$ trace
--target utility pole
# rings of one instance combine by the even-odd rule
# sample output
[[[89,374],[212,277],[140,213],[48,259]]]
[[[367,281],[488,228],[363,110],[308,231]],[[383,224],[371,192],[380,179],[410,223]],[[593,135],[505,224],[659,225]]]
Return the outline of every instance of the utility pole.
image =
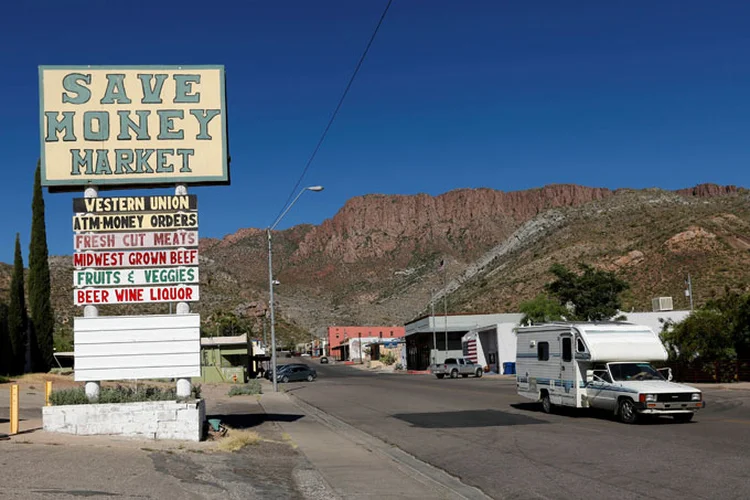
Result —
[[[263,335],[264,347],[267,351],[268,347],[268,343],[266,325],[266,321],[267,319],[265,315],[264,316],[262,321],[263,327]]]
[[[431,313],[430,320],[433,338],[433,348],[434,352],[433,357],[433,364],[437,364],[437,350],[436,337],[435,322],[434,293],[435,291],[433,287],[431,290],[431,299],[430,303],[431,307]]]
[[[446,359],[448,355],[448,333],[447,316],[448,316],[447,309],[447,300],[446,277],[446,271],[447,270],[443,269],[443,285],[444,307],[444,315],[445,343]]]
[[[693,311],[694,309],[694,303],[692,287],[692,282],[690,274],[688,272],[687,278],[685,281],[687,288],[684,293],[689,297],[690,310]]]

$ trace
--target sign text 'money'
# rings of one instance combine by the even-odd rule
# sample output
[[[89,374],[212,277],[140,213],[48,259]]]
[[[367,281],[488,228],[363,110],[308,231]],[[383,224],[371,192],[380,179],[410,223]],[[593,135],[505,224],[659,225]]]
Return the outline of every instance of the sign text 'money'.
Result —
[[[179,285],[179,286],[107,288],[87,288],[74,290],[74,301],[77,306],[87,305],[110,304],[166,302],[186,302],[199,300],[199,287],[194,285]]]
[[[198,215],[196,211],[187,213],[115,214],[89,215],[91,214],[75,215],[73,219],[73,231],[78,232],[101,232],[124,231],[181,229],[196,229],[198,225]]]
[[[62,190],[85,185],[149,186],[156,184],[227,184],[229,180],[224,71],[223,66],[81,67],[40,66],[39,71],[41,113],[40,118],[42,185]]]

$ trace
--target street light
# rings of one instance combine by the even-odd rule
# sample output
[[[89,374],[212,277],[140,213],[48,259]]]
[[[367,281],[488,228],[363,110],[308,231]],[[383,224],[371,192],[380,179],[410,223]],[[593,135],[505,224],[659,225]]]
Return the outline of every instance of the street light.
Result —
[[[272,263],[272,232],[282,219],[305,191],[321,192],[324,188],[321,186],[312,186],[302,189],[300,192],[284,210],[270,227],[267,228],[268,254],[269,287],[270,303],[269,307],[270,311],[272,355],[272,371],[273,391],[278,392],[277,377],[277,361],[276,350],[275,327],[274,300],[274,285],[279,284],[279,282],[273,278]]]

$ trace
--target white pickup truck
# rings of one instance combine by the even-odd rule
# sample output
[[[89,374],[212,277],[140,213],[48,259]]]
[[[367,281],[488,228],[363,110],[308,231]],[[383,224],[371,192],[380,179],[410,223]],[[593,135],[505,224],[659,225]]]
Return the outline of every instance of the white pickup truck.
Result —
[[[474,363],[469,358],[448,358],[442,363],[432,364],[429,371],[439,379],[443,379],[446,375],[452,378],[456,378],[460,375],[465,378],[471,375],[480,378],[483,374],[483,370],[481,366]]]

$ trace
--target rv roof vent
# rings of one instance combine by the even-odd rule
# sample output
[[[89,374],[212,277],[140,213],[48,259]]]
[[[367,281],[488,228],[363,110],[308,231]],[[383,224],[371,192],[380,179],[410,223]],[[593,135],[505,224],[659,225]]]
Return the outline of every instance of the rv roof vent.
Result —
[[[669,311],[673,311],[673,302],[672,297],[657,297],[652,299],[652,307],[654,312]]]

